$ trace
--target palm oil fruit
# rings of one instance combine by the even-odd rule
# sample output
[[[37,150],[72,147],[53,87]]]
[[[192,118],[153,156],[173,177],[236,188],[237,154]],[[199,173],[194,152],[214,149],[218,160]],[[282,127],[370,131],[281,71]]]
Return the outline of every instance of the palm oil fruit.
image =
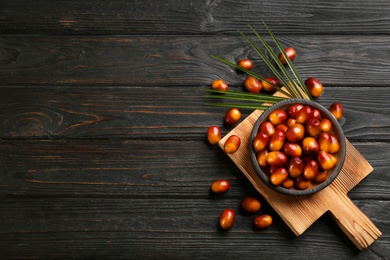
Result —
[[[287,109],[287,113],[289,118],[296,119],[296,117],[298,113],[304,106],[303,104],[294,104],[288,107],[290,108]]]
[[[308,180],[313,180],[317,177],[319,169],[317,161],[310,159],[305,164],[303,170],[303,177],[304,177]]]
[[[319,149],[319,146],[315,138],[311,137],[305,137],[302,142],[302,149],[305,154],[311,156],[309,155],[314,155],[318,153]]]
[[[340,120],[342,118],[343,112],[343,108],[341,104],[336,102],[337,103],[333,103],[329,108],[329,110],[337,120]]]
[[[296,143],[302,140],[305,136],[305,128],[302,124],[296,123],[289,127],[286,132],[286,138],[291,142]]]
[[[321,127],[321,123],[319,119],[312,117],[314,118],[308,119],[310,120],[306,123],[306,127],[305,128],[307,133],[312,137],[316,137],[322,132]]]
[[[237,64],[238,66],[247,70],[251,70],[253,67],[253,62],[249,59],[241,59],[243,60],[239,60]]]
[[[290,47],[289,47],[285,49],[284,52],[287,57],[290,61],[292,61],[294,60],[296,56],[296,52],[294,48]],[[286,59],[284,55],[282,54],[284,53],[280,53],[278,56],[279,59],[283,65],[284,65],[288,64]]]
[[[334,155],[324,151],[320,151],[317,155],[317,160],[319,164],[320,167],[324,170],[329,170],[333,169],[336,165],[337,163],[337,159]]]
[[[318,184],[318,183],[322,183],[323,182],[328,178],[329,172],[327,171],[321,171],[323,172],[318,172],[317,176],[315,177],[314,182]]]
[[[315,108],[314,110],[313,108],[312,117],[312,118],[320,120],[322,117],[320,110],[319,110]]]
[[[307,89],[313,98],[314,97],[318,97],[322,95],[323,91],[323,86],[321,82],[317,79],[312,77],[309,77],[304,83]]]
[[[270,138],[267,133],[263,132],[258,132],[253,141],[253,148],[254,148],[256,152],[258,152],[264,149],[268,146],[269,140]]]
[[[311,181],[309,180],[308,180],[302,176],[300,176],[296,178],[296,180],[295,184],[296,188],[300,190],[304,190],[308,189],[311,185]]]
[[[329,119],[325,118],[321,120],[321,128],[322,132],[330,132],[332,128],[332,123]]]
[[[271,183],[276,186],[281,185],[288,177],[288,171],[283,167],[281,167],[279,168],[271,174],[270,179]]]
[[[220,79],[217,79],[213,81],[211,87],[214,90],[220,90],[224,91],[228,90],[228,84],[224,81]]]
[[[226,208],[222,213],[220,217],[220,227],[225,230],[228,230],[232,228],[234,224],[235,220],[235,213],[233,209],[229,208]]]
[[[241,142],[241,139],[236,135],[232,135],[228,137],[228,138],[224,144],[224,148],[223,149],[227,154],[231,154],[237,151],[240,146]]]
[[[279,130],[284,132],[284,133],[288,130],[288,126],[285,124],[280,124],[276,126],[275,129],[275,130]]]
[[[217,180],[213,182],[211,186],[211,190],[215,193],[219,194],[224,193],[230,188],[230,182],[227,180]]]
[[[275,92],[277,89],[273,86],[280,87],[280,80],[278,78],[274,77],[266,77],[265,79],[261,81],[262,87],[263,90],[267,92]]]
[[[293,143],[287,142],[283,145],[282,152],[284,153],[289,157],[300,157],[302,154],[302,150],[301,146],[297,143]]]
[[[268,119],[272,124],[276,126],[277,125],[284,123],[284,122],[287,118],[287,114],[286,111],[282,110],[274,110],[269,114]]]
[[[233,125],[236,124],[239,120],[241,116],[241,113],[239,109],[237,108],[232,108],[226,113],[225,118],[225,123],[229,125]]]
[[[266,214],[262,214],[254,218],[253,222],[255,227],[261,229],[263,229],[269,227],[272,223],[272,217],[270,215]]]
[[[262,86],[261,82],[257,79],[251,76],[250,76],[246,78],[244,82],[244,86],[247,91],[251,93],[258,93],[262,90]]]
[[[221,129],[217,126],[210,126],[208,129],[207,134],[207,138],[209,143],[213,145],[217,144],[221,139]]]
[[[268,136],[272,136],[275,132],[275,126],[270,122],[268,121],[264,121],[266,122],[261,123],[259,127],[259,132],[263,132],[267,133]]]
[[[313,108],[307,105],[305,106],[303,106],[299,111],[296,116],[296,122],[301,124],[305,124],[311,117],[312,119],[313,113]]]
[[[287,156],[283,153],[279,151],[270,151],[267,156],[267,163],[272,166],[283,166],[287,161]]]
[[[287,189],[289,189],[293,188],[294,184],[294,180],[288,177],[286,179],[282,184],[283,187]]]
[[[273,151],[277,151],[281,150],[284,144],[285,140],[285,132],[282,130],[276,130],[274,134],[269,138],[269,142],[268,144],[269,150]]]
[[[298,157],[294,157],[290,159],[287,166],[287,169],[290,177],[295,178],[296,178],[302,174],[303,173],[304,165],[302,159]]]
[[[252,213],[256,212],[261,209],[261,204],[258,199],[257,199],[253,197],[247,196],[243,198],[241,202],[241,207],[247,212]]]
[[[320,149],[321,150],[332,154],[338,152],[340,148],[340,144],[336,136],[332,134],[328,133],[321,133],[318,138],[318,141]]]
[[[257,161],[261,167],[265,167],[268,166],[267,160],[266,159],[268,154],[268,150],[266,149],[264,149],[260,151],[257,155]]]

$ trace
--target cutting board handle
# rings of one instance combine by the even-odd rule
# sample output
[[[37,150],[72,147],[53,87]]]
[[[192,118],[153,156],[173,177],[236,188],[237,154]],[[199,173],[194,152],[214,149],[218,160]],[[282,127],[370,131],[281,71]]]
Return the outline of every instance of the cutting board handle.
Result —
[[[377,239],[381,236],[381,233],[373,223],[349,198],[346,194],[339,194],[338,199],[329,204],[329,209],[335,221],[338,225],[357,247],[361,250],[367,248]]]

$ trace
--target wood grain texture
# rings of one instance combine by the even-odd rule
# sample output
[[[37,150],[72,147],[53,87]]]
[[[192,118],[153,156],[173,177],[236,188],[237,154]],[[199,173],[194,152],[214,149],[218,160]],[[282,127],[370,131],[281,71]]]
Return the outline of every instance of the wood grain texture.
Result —
[[[244,196],[258,196],[243,175],[217,147],[210,147],[203,141],[180,141],[110,140],[97,140],[4,140],[0,142],[1,182],[0,247],[4,255],[16,258],[28,254],[30,258],[37,257],[45,259],[56,257],[86,257],[91,254],[96,257],[119,258],[152,258],[157,254],[172,258],[216,256],[221,257],[242,255],[243,259],[253,259],[253,254],[260,253],[268,257],[275,255],[275,248],[286,248],[278,255],[285,257],[290,254],[293,259],[300,259],[302,248],[312,254],[322,252],[332,257],[364,259],[382,259],[386,257],[387,240],[389,231],[388,214],[389,203],[388,174],[390,147],[387,143],[354,143],[374,167],[374,171],[348,194],[354,202],[378,227],[385,234],[372,247],[360,253],[355,251],[355,247],[334,223],[325,215],[299,238],[294,238],[293,234],[263,198],[259,197],[263,206],[261,212],[273,214],[274,224],[269,230],[257,231],[252,229],[251,222],[253,216],[240,212],[239,203]],[[229,233],[218,230],[218,216],[225,207],[233,207],[239,213],[236,225]],[[215,196],[210,193],[210,186],[213,180],[222,178],[231,181],[231,188],[227,194]],[[233,245],[241,248],[237,251],[232,249]]]
[[[215,78],[222,78],[231,85],[242,85],[244,74],[238,75],[235,70],[213,59],[212,55],[220,56],[232,61],[247,57],[253,59],[255,63],[254,71],[265,77],[273,75],[250,46],[238,32],[231,36],[114,36],[110,37],[94,36],[0,36],[0,85],[62,85],[77,86],[85,85],[94,86],[98,85],[151,86],[190,86],[209,85]],[[389,86],[390,55],[388,51],[388,36],[333,36],[311,35],[307,37],[293,35],[279,38],[283,45],[294,46],[298,54],[295,60],[295,65],[302,78],[317,77],[327,86]],[[244,32],[252,35],[247,28]]]
[[[95,257],[111,259],[155,259],[157,255],[168,259],[214,257],[221,260],[226,256],[243,259],[253,259],[253,255],[262,255],[262,257],[273,259],[276,255],[291,259],[302,259],[302,247],[308,255],[327,254],[327,257],[347,259],[385,259],[386,256],[379,246],[389,246],[379,241],[366,251],[358,252],[329,216],[323,216],[303,236],[295,237],[279,217],[265,203],[261,212],[272,214],[275,224],[265,230],[253,230],[251,223],[254,215],[238,214],[234,228],[227,233],[218,229],[218,216],[225,206],[230,206],[239,211],[240,198],[231,199],[221,198],[217,200],[206,197],[202,199],[180,198],[160,198],[144,199],[124,198],[120,199],[88,198],[26,198],[22,199],[10,198],[3,198],[0,202],[1,207],[9,209],[0,215],[1,224],[0,239],[0,247],[3,257],[20,258],[28,254],[28,258],[52,259],[57,258],[82,258]],[[390,206],[388,202],[380,201],[374,203],[364,201],[354,201],[368,213],[376,214],[369,216],[381,225],[385,233],[390,232],[388,216],[380,210]],[[275,248],[284,248],[277,253]],[[19,225],[15,226],[15,221],[19,221]]]
[[[383,0],[373,2],[344,0],[335,2],[323,1],[256,0],[252,1],[164,1],[88,0],[46,1],[2,0],[0,7],[0,259],[7,259],[267,259],[301,259],[307,257],[321,259],[390,259],[389,190],[389,101],[390,63],[389,38],[390,2]],[[354,204],[377,225],[383,234],[370,248],[360,252],[329,215],[325,214],[302,235],[297,238],[274,210],[258,193],[236,166],[219,148],[207,144],[205,135],[208,125],[220,125],[224,134],[233,129],[222,122],[226,109],[204,106],[201,88],[208,88],[215,78],[224,78],[233,90],[240,90],[245,77],[211,58],[212,53],[233,61],[245,57],[254,58],[256,71],[268,76],[268,72],[250,47],[239,35],[238,30],[249,32],[246,24],[251,24],[264,35],[263,18],[284,44],[294,46],[298,52],[296,66],[304,78],[314,75],[325,84],[325,94],[318,101],[327,106],[336,101],[342,101],[347,119],[344,129],[348,138],[374,168],[373,172],[348,193]],[[255,230],[252,225],[253,215],[244,213],[239,205],[243,196],[258,196],[262,203],[261,212],[273,215],[274,224],[266,230]],[[227,233],[218,228],[219,214],[227,207],[233,207],[237,213],[235,227]],[[228,179],[232,185],[228,193],[217,196],[210,193],[210,184],[217,179]],[[242,111],[245,117],[252,111]]]
[[[179,2],[159,1],[132,1],[118,0],[114,3],[108,1],[74,0],[64,2],[37,0],[33,2],[28,2],[21,0],[3,0],[0,5],[2,11],[0,27],[0,34],[109,34],[169,34],[173,35],[182,34],[226,34],[245,29],[248,23],[259,27],[262,19],[266,21],[278,32],[290,34],[389,34],[390,30],[389,2],[384,0],[374,2],[345,0],[332,3],[328,1],[309,1],[293,2],[284,0],[268,1],[257,0],[249,2],[224,0],[212,1],[196,1],[184,0]]]
[[[232,187],[224,197],[238,197],[246,190],[256,193],[244,176],[226,155],[217,147],[208,145],[205,140],[190,141],[174,140],[117,140],[113,139],[91,140],[79,140],[0,140],[0,160],[2,167],[0,178],[1,187],[0,194],[4,197],[45,197],[49,195],[53,197],[108,197],[157,198],[161,196],[169,198],[202,198],[210,193],[210,184],[217,179],[227,179],[232,183]],[[353,144],[364,156],[375,170],[348,193],[352,199],[366,200],[389,200],[390,196],[387,181],[390,176],[386,169],[390,166],[388,158],[390,154],[390,146],[386,143],[357,143]]]
[[[166,139],[173,138],[198,140],[204,138],[207,128],[211,125],[219,125],[225,135],[231,128],[222,124],[227,108],[217,108],[204,105],[208,101],[204,97],[203,86],[193,87],[186,86],[173,88],[167,87],[84,87],[51,86],[47,87],[0,87],[0,138],[9,138],[13,139],[22,138],[116,138],[137,139],[141,138],[160,139]],[[346,121],[343,128],[348,139],[359,141],[369,140],[382,142],[388,140],[388,136],[390,121],[390,108],[388,104],[390,97],[390,88],[380,87],[355,88],[347,87],[326,87],[325,92],[318,102],[328,107],[334,102],[342,102]],[[251,110],[242,110],[242,120],[252,112]],[[240,90],[241,86],[232,89]]]

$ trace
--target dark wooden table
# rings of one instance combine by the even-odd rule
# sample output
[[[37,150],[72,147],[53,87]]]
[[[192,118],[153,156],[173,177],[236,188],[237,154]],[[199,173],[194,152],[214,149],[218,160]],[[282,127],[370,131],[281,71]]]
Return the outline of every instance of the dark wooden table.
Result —
[[[284,1],[280,0],[250,1],[103,1],[89,0],[45,1],[1,0],[0,8],[0,259],[111,259],[388,259],[390,246],[390,192],[389,188],[390,146],[390,1]],[[225,79],[233,90],[240,90],[245,76],[213,59],[210,55],[219,55],[232,60],[249,57],[260,63],[255,69],[260,72],[263,66],[254,52],[237,31],[249,32],[247,23],[265,35],[261,20],[265,20],[285,46],[293,46],[298,52],[295,64],[302,77],[317,77],[325,86],[325,92],[318,102],[326,106],[337,101],[344,105],[346,122],[343,128],[348,139],[365,157],[374,168],[373,172],[349,193],[349,197],[375,224],[383,234],[370,248],[360,252],[326,213],[301,236],[296,237],[279,216],[255,190],[236,166],[219,148],[208,145],[204,136],[209,125],[220,125],[225,135],[230,129],[222,123],[226,108],[205,107],[202,89],[208,88],[215,78]],[[251,225],[254,215],[242,213],[239,204],[243,196],[255,196],[263,203],[261,212],[272,214],[274,224],[266,230],[255,230]],[[228,206],[238,211],[235,226],[227,233],[218,228],[219,214]],[[210,193],[210,184],[221,177],[231,182],[231,189],[225,194],[217,197]],[[252,110],[243,110],[243,119]]]

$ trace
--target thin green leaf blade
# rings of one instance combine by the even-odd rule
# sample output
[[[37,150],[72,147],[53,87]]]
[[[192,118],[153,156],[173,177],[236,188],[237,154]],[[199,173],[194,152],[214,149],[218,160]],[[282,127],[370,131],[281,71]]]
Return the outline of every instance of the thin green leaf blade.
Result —
[[[284,57],[288,65],[298,82],[298,86],[303,90],[308,97],[308,98],[312,100],[312,97],[307,89],[298,72],[297,72],[293,63],[287,56],[280,42],[269,27],[267,25],[264,21],[262,21],[265,27],[274,41],[280,51]],[[301,94],[302,98],[304,97]]]
[[[284,81],[284,84],[285,86],[293,97],[299,98],[303,98],[303,97],[299,91],[296,91],[296,89],[294,89],[294,85],[292,88],[290,82],[293,82],[293,80],[281,62],[278,57],[272,49],[270,45],[260,36],[254,28],[249,25],[249,26],[252,30],[254,33],[262,43],[282,72],[287,79],[289,81]]]

